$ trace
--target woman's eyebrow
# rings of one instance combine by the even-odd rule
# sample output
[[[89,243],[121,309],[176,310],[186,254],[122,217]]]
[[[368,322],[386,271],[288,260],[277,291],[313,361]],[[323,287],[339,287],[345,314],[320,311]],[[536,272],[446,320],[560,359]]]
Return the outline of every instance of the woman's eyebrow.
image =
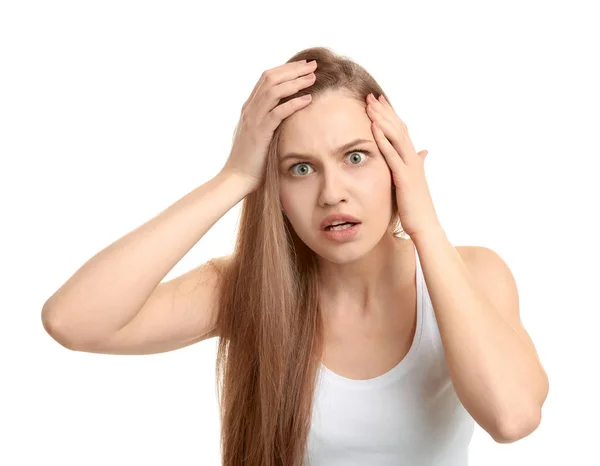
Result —
[[[355,140],[348,142],[337,148],[334,152],[334,154],[339,154],[344,152],[350,149],[354,146],[363,143],[373,143],[374,141],[370,139],[355,139]],[[304,154],[293,152],[289,152],[279,158],[279,162],[282,163],[286,160],[291,158],[302,159],[312,159],[316,158],[308,154]]]

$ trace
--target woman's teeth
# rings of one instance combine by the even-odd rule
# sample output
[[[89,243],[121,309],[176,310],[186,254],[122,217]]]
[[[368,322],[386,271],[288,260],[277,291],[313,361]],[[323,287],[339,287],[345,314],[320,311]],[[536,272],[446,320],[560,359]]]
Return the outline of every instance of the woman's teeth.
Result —
[[[347,224],[344,224],[332,227],[329,227],[328,230],[343,230],[351,227],[355,224],[345,223]]]

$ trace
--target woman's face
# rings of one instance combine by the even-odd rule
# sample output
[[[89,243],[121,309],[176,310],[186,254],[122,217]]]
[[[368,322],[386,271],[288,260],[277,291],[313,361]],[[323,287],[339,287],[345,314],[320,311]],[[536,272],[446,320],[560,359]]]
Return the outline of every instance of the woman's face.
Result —
[[[390,169],[373,136],[370,119],[366,112],[366,103],[362,103],[340,91],[336,91],[319,96],[308,106],[298,111],[283,121],[279,146],[280,197],[284,211],[299,238],[317,254],[334,262],[341,263],[354,260],[371,250],[381,239],[386,232],[391,218],[392,204],[392,179]],[[347,213],[357,218],[361,223],[358,233],[351,242],[338,242],[330,239],[324,235],[320,227],[323,218],[334,213]],[[337,148],[359,139],[367,141],[354,144],[338,153]],[[304,154],[287,158],[289,153]]]

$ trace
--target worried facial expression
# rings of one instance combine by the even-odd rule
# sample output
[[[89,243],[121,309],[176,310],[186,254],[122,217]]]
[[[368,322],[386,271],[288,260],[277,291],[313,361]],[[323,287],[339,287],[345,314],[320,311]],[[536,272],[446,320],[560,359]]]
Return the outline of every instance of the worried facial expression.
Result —
[[[340,91],[335,91],[315,98],[310,105],[298,111],[285,119],[282,125],[279,149],[280,198],[284,211],[295,231],[305,244],[318,254],[337,262],[346,261],[363,254],[375,246],[386,232],[391,218],[392,200],[392,179],[390,169],[374,138],[365,104]],[[325,217],[335,213],[351,214],[361,222],[360,228],[352,241],[340,242],[330,240],[323,233],[320,226]]]

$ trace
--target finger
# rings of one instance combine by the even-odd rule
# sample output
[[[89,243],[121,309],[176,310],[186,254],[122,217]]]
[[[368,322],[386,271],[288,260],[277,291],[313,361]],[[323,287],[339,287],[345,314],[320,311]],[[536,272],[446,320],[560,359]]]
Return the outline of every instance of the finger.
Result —
[[[294,66],[302,66],[307,60],[301,60],[295,62],[285,63],[279,66],[263,71],[263,72],[257,81],[250,95],[252,97],[253,97],[262,84],[266,75],[266,74],[270,73],[275,72],[284,68],[284,67],[289,69],[290,65]]]
[[[383,109],[383,104],[379,101],[371,94],[370,93],[367,97],[367,101],[368,107],[372,108],[374,112],[381,112]]]
[[[383,94],[381,94],[377,100],[385,107],[392,108],[388,101],[385,98]]]
[[[309,61],[303,60],[298,62],[289,62],[274,68],[263,73],[262,82],[264,83],[268,77],[273,87],[286,81],[289,81],[303,75],[308,74],[316,70],[316,64],[308,64]]]
[[[378,99],[371,97],[368,102],[372,104],[373,109],[377,112],[387,116],[391,121],[395,121],[399,122],[402,126],[406,127],[406,124],[405,124],[382,94]]]
[[[283,120],[300,109],[309,105],[312,100],[312,96],[309,94],[292,99],[276,107],[267,114],[266,122],[267,128],[272,133]],[[303,97],[309,97],[306,99]]]
[[[393,121],[389,119],[389,113],[383,112],[380,105],[379,108],[372,104],[367,105],[367,114],[371,120],[376,121],[388,121],[389,125],[393,125]]]
[[[392,112],[388,111],[382,104],[373,98],[367,105],[367,112],[372,120],[386,119],[389,123],[393,125],[393,116]]]
[[[414,147],[406,130],[400,123],[394,123],[381,115],[378,115],[373,118],[384,133],[386,138],[389,140],[404,162],[408,163],[409,159],[415,152]]]
[[[378,145],[393,173],[400,173],[404,164],[402,159],[393,145],[387,138],[383,131],[380,127],[378,122],[372,122],[372,131]]]
[[[255,99],[257,95],[262,94],[263,92],[284,82],[289,81],[308,74],[316,70],[317,66],[315,65],[309,65],[303,61],[297,62],[290,62],[269,70],[264,71],[251,94],[251,96],[248,100],[248,106]]]
[[[382,93],[382,96],[381,94],[377,100],[377,101],[381,106],[381,108],[388,112],[392,113],[400,122],[401,120],[391,105],[384,96]]]
[[[275,87],[271,87],[262,94],[261,95],[259,90],[260,100],[258,98],[256,103],[257,107],[256,111],[258,115],[266,115],[280,104],[281,100],[313,85],[316,80],[316,75],[312,73],[292,80],[283,82]]]

